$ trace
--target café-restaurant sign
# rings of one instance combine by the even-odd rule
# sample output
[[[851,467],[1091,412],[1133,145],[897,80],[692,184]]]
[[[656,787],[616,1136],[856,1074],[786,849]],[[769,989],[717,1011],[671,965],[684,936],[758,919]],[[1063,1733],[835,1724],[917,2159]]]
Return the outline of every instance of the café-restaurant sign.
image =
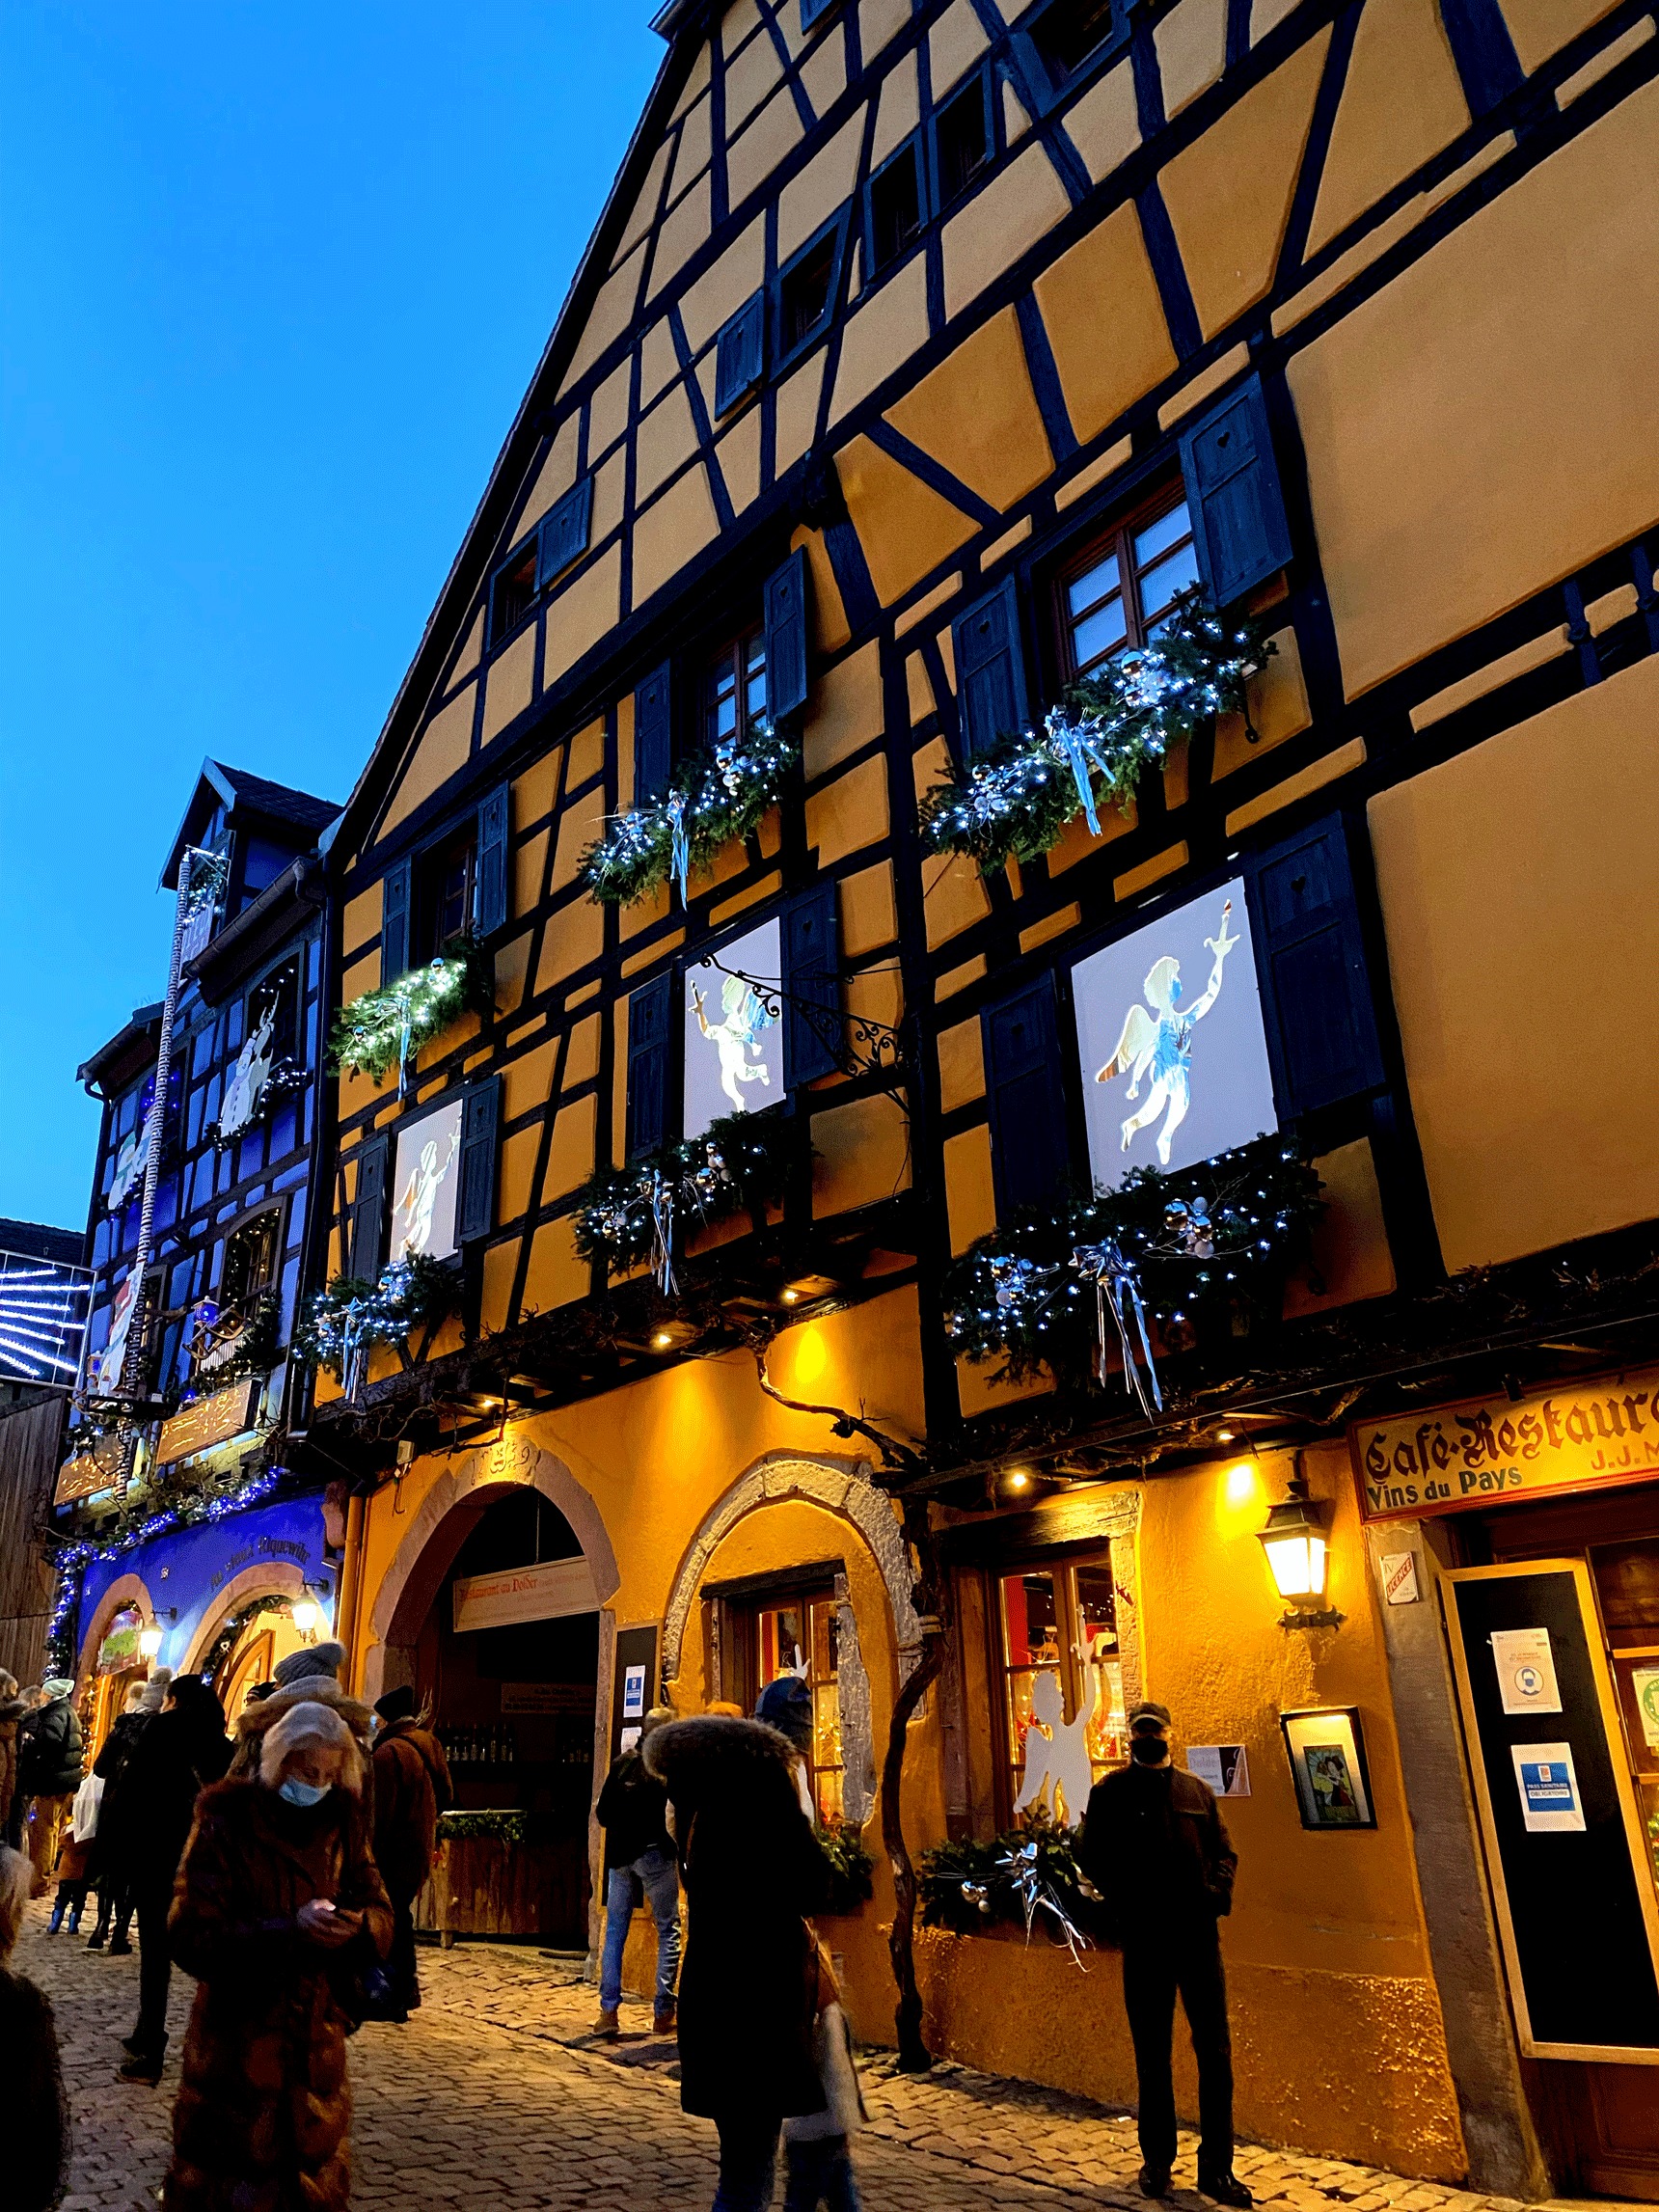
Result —
[[[156,1451],[156,1465],[167,1465],[243,1433],[251,1426],[254,1396],[260,1386],[257,1379],[247,1379],[186,1406],[162,1426]]]
[[[118,1436],[111,1435],[100,1438],[90,1451],[76,1455],[65,1463],[58,1476],[54,1491],[54,1505],[62,1505],[74,1502],[111,1488],[120,1475],[122,1450]]]
[[[1513,1401],[1504,1394],[1382,1421],[1350,1423],[1348,1436],[1364,1519],[1373,1521],[1434,1516],[1511,1499],[1606,1488],[1659,1478],[1659,1368],[1557,1387]]]
[[[565,1617],[596,1611],[600,1602],[585,1558],[580,1557],[458,1579],[453,1584],[453,1628],[458,1633],[489,1627]]]

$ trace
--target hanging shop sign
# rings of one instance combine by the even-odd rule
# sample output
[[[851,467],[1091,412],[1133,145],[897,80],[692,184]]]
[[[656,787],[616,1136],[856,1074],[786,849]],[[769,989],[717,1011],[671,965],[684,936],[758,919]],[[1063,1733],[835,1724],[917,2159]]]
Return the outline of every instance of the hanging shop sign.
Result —
[[[246,1432],[253,1424],[254,1410],[260,1385],[258,1379],[249,1379],[184,1407],[162,1426],[156,1452],[157,1466],[170,1464]]]
[[[1507,1395],[1470,1401],[1399,1419],[1349,1424],[1348,1436],[1363,1517],[1370,1521],[1423,1517],[1489,1505],[1496,1500],[1594,1489],[1659,1479],[1659,1367],[1557,1388],[1512,1401]]]
[[[143,1661],[139,1640],[144,1625],[142,1617],[135,1608],[118,1613],[99,1646],[95,1665],[96,1672],[101,1676],[131,1671]]]
[[[599,1599],[586,1560],[581,1557],[459,1579],[453,1584],[453,1626],[456,1633],[522,1623],[561,1618],[597,1611]]]
[[[99,1438],[91,1449],[80,1453],[66,1462],[60,1471],[54,1490],[54,1505],[69,1504],[110,1488],[118,1479],[122,1456],[119,1437],[111,1434]]]

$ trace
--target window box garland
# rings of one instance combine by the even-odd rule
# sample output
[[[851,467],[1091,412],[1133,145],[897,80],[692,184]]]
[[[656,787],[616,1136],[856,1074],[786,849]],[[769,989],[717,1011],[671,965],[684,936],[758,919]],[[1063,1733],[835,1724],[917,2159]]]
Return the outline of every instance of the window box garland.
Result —
[[[827,1825],[817,1825],[817,1838],[831,1870],[827,1902],[822,1910],[830,1917],[844,1917],[855,1913],[874,1896],[874,1862],[863,1845],[858,1829],[837,1818]]]
[[[324,1366],[340,1380],[348,1399],[360,1396],[369,1352],[377,1343],[404,1347],[415,1328],[424,1328],[428,1343],[443,1323],[460,1309],[461,1282],[457,1270],[425,1255],[413,1255],[390,1264],[375,1282],[340,1275],[311,1299],[293,1341],[295,1355],[312,1366]]]
[[[1134,1168],[1114,1190],[1066,1198],[1049,1208],[1023,1208],[966,1250],[949,1270],[944,1285],[947,1329],[958,1350],[976,1364],[1000,1357],[999,1379],[1025,1380],[1046,1369],[1063,1383],[1105,1382],[1110,1363],[1109,1322],[1126,1386],[1148,1415],[1163,1403],[1152,1348],[1153,1323],[1169,1352],[1192,1349],[1208,1322],[1223,1322],[1230,1332],[1254,1311],[1277,1313],[1287,1276],[1309,1254],[1312,1230],[1322,1209],[1319,1179],[1293,1145],[1277,1136],[1261,1138],[1178,1173]]]
[[[470,935],[458,938],[432,961],[359,997],[337,1012],[329,1044],[329,1068],[380,1080],[394,1068],[398,1071],[400,1092],[408,1066],[422,1047],[469,1011],[487,1018],[495,1012],[494,961]]]
[[[703,1225],[782,1201],[800,1151],[800,1125],[775,1112],[761,1115],[732,1114],[714,1121],[700,1137],[670,1142],[618,1168],[600,1169],[576,1193],[575,1241],[579,1255],[617,1275],[649,1264],[665,1296],[676,1292],[673,1259],[677,1235],[686,1219]]]
[[[630,907],[671,879],[677,884],[682,907],[688,903],[690,869],[709,865],[727,844],[745,839],[754,833],[802,757],[798,738],[769,720],[756,717],[742,735],[735,734],[685,760],[673,773],[666,795],[612,818],[609,831],[582,858],[581,876],[594,901]]]
[[[1013,858],[1026,862],[1052,849],[1074,815],[1083,813],[1092,835],[1101,836],[1099,806],[1110,803],[1127,811],[1142,773],[1224,712],[1247,713],[1247,683],[1274,651],[1263,622],[1251,616],[1220,618],[1193,591],[1183,597],[1150,644],[1116,658],[1071,687],[1064,705],[1048,711],[1043,729],[1004,736],[986,752],[952,764],[944,778],[926,794],[917,816],[924,850],[971,856],[991,875]]]
[[[1039,1928],[1054,1945],[1065,1945],[1080,1967],[1080,1951],[1091,1947],[1100,1917],[1100,1897],[1083,1875],[1075,1858],[1076,1830],[1059,1827],[1041,1810],[1027,1822],[988,1841],[965,1839],[938,1845],[921,1853],[919,1885],[924,1925],[941,1927],[963,1935],[981,1933],[1000,1923],[1022,1926],[1028,1942]]]

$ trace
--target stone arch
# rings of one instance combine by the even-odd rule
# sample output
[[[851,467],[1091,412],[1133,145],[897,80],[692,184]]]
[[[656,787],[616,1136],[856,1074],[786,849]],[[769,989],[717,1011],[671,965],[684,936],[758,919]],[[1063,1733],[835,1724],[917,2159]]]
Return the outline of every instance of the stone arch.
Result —
[[[489,1507],[515,1489],[533,1488],[560,1512],[578,1540],[602,1606],[614,1595],[621,1578],[599,1507],[563,1462],[527,1437],[508,1435],[493,1444],[462,1456],[427,1491],[376,1594],[369,1614],[370,1645],[364,1661],[363,1696],[371,1702],[390,1688],[414,1679],[414,1646],[432,1601],[465,1540]]]
[[[307,1590],[301,1567],[290,1561],[264,1560],[242,1570],[231,1579],[207,1607],[190,1644],[180,1672],[197,1672],[226,1621],[246,1602],[258,1596],[273,1595],[299,1600]]]
[[[135,1604],[141,1611],[147,1625],[154,1625],[155,1614],[153,1602],[143,1579],[130,1571],[116,1578],[102,1596],[93,1613],[82,1637],[76,1668],[76,1692],[77,1698],[85,1689],[95,1662],[98,1649],[116,1614]]]
[[[769,1505],[798,1499],[818,1506],[849,1524],[862,1540],[878,1566],[891,1609],[901,1682],[915,1665],[922,1636],[913,1604],[913,1573],[908,1547],[886,1496],[874,1486],[868,1461],[782,1451],[764,1455],[722,1493],[698,1526],[677,1570],[666,1609],[663,1633],[663,1679],[666,1684],[678,1678],[686,1625],[706,1569],[721,1542],[748,1515]]]

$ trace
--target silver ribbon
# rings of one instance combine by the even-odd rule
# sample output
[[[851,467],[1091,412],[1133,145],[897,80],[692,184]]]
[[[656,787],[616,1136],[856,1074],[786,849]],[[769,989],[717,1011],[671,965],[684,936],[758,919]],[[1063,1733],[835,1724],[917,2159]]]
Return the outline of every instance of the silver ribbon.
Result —
[[[661,1172],[653,1172],[648,1196],[656,1246],[652,1271],[664,1296],[670,1297],[677,1294],[677,1284],[673,1269],[672,1246],[674,1224],[674,1191],[672,1184]]]
[[[1071,769],[1089,831],[1097,838],[1101,833],[1092,786],[1092,771],[1097,769],[1109,778],[1110,766],[1098,745],[1103,723],[1097,717],[1080,724],[1072,723],[1061,708],[1051,709],[1046,719],[1046,731],[1051,750]]]
[[[1007,1854],[998,1863],[998,1870],[1008,1877],[1022,1907],[1027,1944],[1031,1938],[1036,1914],[1040,1911],[1049,1914],[1058,1925],[1074,1965],[1086,1973],[1080,1954],[1082,1949],[1092,1948],[1090,1938],[1070,1919],[1051,1889],[1044,1883],[1038,1869],[1038,1844],[1033,1841]],[[967,1895],[970,1885],[964,1884],[964,1895]]]
[[[672,793],[666,802],[671,835],[671,868],[679,886],[682,906],[689,905],[688,876],[689,872],[689,834],[686,822],[687,803],[684,793]]]
[[[1155,1406],[1161,1412],[1163,1402],[1152,1351],[1137,1270],[1124,1256],[1114,1239],[1074,1249],[1070,1266],[1086,1280],[1093,1282],[1096,1293],[1100,1379],[1103,1387],[1108,1359],[1106,1314],[1109,1309],[1116,1326],[1127,1392],[1137,1398],[1144,1415],[1150,1419]],[[1131,1318],[1146,1370],[1144,1382],[1130,1332]]]

